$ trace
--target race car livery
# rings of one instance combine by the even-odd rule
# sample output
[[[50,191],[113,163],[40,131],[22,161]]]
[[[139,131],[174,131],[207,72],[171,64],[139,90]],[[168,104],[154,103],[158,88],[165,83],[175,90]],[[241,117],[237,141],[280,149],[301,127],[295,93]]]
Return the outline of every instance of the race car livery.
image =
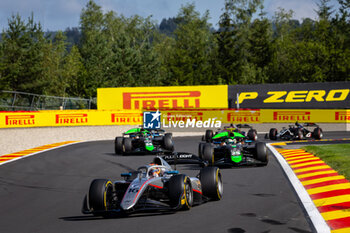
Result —
[[[222,129],[219,129],[218,131],[214,133],[213,130],[208,129],[205,133],[202,138],[202,141],[211,142],[212,142],[213,135],[214,136],[222,132],[226,132],[231,133],[235,132],[239,133],[243,135],[248,139],[250,140],[257,141],[258,139],[258,137],[257,130],[256,130],[251,126],[247,124],[238,124],[236,125],[232,124],[228,125],[230,126],[226,126]]]
[[[211,142],[201,143],[199,144],[198,153],[199,157],[211,165],[218,166],[222,165],[225,166],[233,166],[252,165],[263,166],[267,165],[268,161],[268,156],[266,146],[266,144],[262,142],[255,142],[251,140],[247,139],[247,137],[237,132],[231,132],[223,131],[213,136]]]
[[[313,139],[322,139],[323,137],[323,131],[317,124],[313,123],[304,123],[303,125],[297,122],[296,121],[295,125],[289,125],[289,127],[288,128],[284,127],[279,133],[276,128],[271,128],[269,132],[264,138],[268,138],[272,140],[292,140]],[[313,130],[308,128],[313,128]]]
[[[115,154],[119,154],[124,155],[136,153],[147,153],[145,154],[154,153],[163,153],[170,152],[174,151],[174,145],[172,139],[172,133],[165,133],[165,131],[161,129],[151,129],[137,128],[133,128],[124,133],[123,133],[122,137],[116,137],[114,142],[115,150]]]
[[[91,182],[89,190],[84,199],[82,213],[98,216],[109,217],[116,213],[126,215],[137,212],[154,211],[165,211],[188,210],[194,205],[198,205],[208,201],[221,200],[223,193],[223,187],[222,176],[219,168],[215,167],[206,167],[202,168],[196,177],[190,177],[172,169],[168,162],[161,157],[155,157],[152,163],[140,167],[134,172],[120,174],[125,180],[118,180],[113,182],[107,179],[96,179]],[[180,160],[181,155],[174,154],[179,158]]]

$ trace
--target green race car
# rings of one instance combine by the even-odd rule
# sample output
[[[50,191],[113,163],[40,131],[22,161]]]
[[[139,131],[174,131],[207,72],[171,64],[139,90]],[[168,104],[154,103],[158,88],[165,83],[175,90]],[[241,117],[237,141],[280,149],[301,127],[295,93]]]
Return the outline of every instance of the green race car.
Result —
[[[258,134],[256,129],[255,129],[251,126],[247,124],[240,124],[234,125],[236,124],[231,124],[227,126],[226,126],[222,129],[220,129],[216,132],[212,132],[214,131],[210,129],[206,130],[206,131],[202,138],[202,141],[211,142],[212,142],[212,137],[216,135],[223,132],[228,132],[230,133],[235,132],[239,133],[243,135],[250,140],[255,141],[259,140],[258,139]]]
[[[139,128],[135,128],[131,129],[124,133],[123,133],[122,137],[116,137],[114,142],[115,148],[115,154],[119,154],[124,155],[138,153],[150,154],[154,153],[157,154],[170,152],[174,151],[174,145],[172,139],[172,133],[165,133],[165,131],[161,129],[145,129],[141,127]]]
[[[208,162],[209,165],[218,166],[231,166],[254,165],[263,166],[267,165],[268,161],[268,156],[267,151],[266,144],[262,142],[255,142],[240,133],[236,132],[222,131],[213,136],[211,142],[201,143],[199,145],[198,154],[201,159]]]

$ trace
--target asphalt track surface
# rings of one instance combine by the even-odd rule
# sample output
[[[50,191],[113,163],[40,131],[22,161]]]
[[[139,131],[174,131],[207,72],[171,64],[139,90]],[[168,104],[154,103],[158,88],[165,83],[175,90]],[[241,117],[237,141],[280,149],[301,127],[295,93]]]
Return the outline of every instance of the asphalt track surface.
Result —
[[[252,232],[256,233],[285,232],[303,233],[314,231],[296,195],[275,158],[271,155],[269,163],[266,167],[247,167],[222,169],[224,185],[224,195],[222,200],[197,206],[188,211],[181,211],[174,214],[165,214],[153,213],[133,215],[122,218],[105,219],[81,214],[82,200],[89,187],[90,182],[96,178],[108,178],[114,180],[121,179],[120,173],[130,171],[152,160],[153,156],[114,156],[113,141],[97,141],[76,144],[41,153],[36,155],[0,166],[0,232],[9,233],[15,232],[43,233],[112,232],[150,232],[154,233],[161,232],[226,232],[233,233]],[[196,153],[200,137],[174,138],[176,150],[180,151]],[[200,167],[184,165],[177,167],[179,171],[191,176],[197,175]],[[328,134],[328,138],[338,138],[349,137],[349,133],[334,133]]]

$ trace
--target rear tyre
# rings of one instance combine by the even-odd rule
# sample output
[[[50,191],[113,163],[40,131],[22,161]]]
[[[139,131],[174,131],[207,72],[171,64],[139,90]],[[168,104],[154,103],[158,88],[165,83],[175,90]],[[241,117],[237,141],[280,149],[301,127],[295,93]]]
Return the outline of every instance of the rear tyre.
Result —
[[[313,132],[313,136],[314,138],[319,140],[323,138],[323,132],[321,128],[317,127],[318,128],[315,128]]]
[[[132,147],[132,139],[130,138],[124,138],[123,143],[123,151],[124,153],[128,153],[132,152],[133,148]]]
[[[107,214],[104,212],[113,209],[113,185],[111,181],[106,179],[96,179],[91,182],[88,195],[88,201],[90,209],[93,213],[95,215],[107,217]]]
[[[189,177],[182,174],[178,175],[175,175],[170,178],[169,183],[169,187],[168,185],[169,190],[170,206],[179,209],[187,210],[191,208],[193,204],[193,192],[190,179]]]
[[[203,160],[208,162],[210,166],[214,164],[214,150],[213,146],[209,143],[205,143],[207,144],[204,144],[202,154],[202,158]]]
[[[269,138],[272,140],[277,140],[277,129],[275,128],[271,128],[269,132]]]
[[[258,137],[257,136],[257,131],[253,129],[250,129],[248,132],[248,138],[253,141],[257,141]]]
[[[122,154],[123,152],[123,138],[121,137],[116,137],[115,140],[115,154]]]
[[[255,159],[257,159],[259,161],[264,163],[264,165],[267,165],[268,161],[268,158],[266,144],[262,142],[259,142],[255,144]]]
[[[202,191],[204,196],[208,197],[213,200],[219,200],[222,198],[223,192],[223,187],[222,176],[219,168],[215,167],[205,167],[200,170],[200,174],[199,175],[202,187]]]
[[[205,138],[206,142],[212,142],[213,132],[213,131],[208,129],[207,131],[206,129]]]
[[[165,149],[170,151],[174,151],[174,145],[172,139],[172,134],[166,133],[168,134],[165,134],[163,139],[164,147]]]

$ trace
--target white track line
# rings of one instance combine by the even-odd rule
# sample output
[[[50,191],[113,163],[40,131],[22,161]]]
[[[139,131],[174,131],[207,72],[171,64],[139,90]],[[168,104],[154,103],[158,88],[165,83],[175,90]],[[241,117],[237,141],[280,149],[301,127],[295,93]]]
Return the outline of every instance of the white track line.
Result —
[[[267,145],[267,146],[277,159],[284,171],[295,190],[305,209],[309,216],[311,221],[315,228],[318,233],[330,233],[331,231],[325,220],[323,218],[307,192],[304,187],[299,180],[296,175],[286,161],[282,156],[272,145],[268,144]]]

